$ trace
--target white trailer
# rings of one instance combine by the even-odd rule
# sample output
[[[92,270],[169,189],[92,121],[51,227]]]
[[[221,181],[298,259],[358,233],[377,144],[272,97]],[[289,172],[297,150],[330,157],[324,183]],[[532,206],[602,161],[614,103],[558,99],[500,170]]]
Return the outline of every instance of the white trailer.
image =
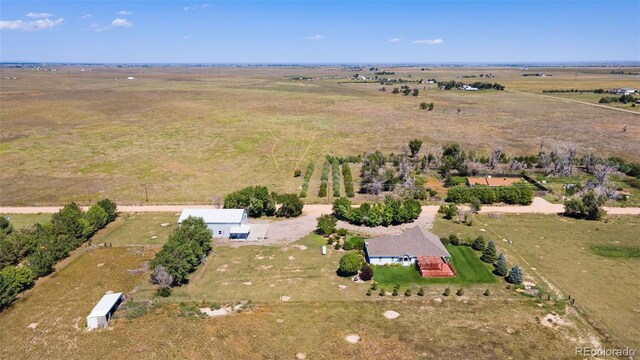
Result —
[[[113,314],[122,300],[122,292],[118,293],[113,293],[105,295],[102,298],[96,305],[91,312],[87,318],[87,327],[90,329],[104,328],[108,326],[108,323]]]

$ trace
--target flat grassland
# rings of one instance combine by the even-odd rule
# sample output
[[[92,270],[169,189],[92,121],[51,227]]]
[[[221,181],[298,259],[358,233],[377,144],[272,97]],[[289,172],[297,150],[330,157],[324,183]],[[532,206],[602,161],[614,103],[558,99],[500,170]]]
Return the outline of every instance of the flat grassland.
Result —
[[[428,71],[412,68],[387,69],[406,79],[426,79],[499,82],[507,86],[507,91],[443,91],[431,85],[408,84],[420,88],[420,96],[403,96],[379,91],[380,84],[346,82],[344,78],[355,73],[339,68],[286,67],[282,68],[130,68],[88,67],[91,71],[80,72],[81,67],[62,67],[56,72],[3,68],[2,77],[18,77],[17,81],[1,79],[0,153],[3,169],[0,179],[0,205],[56,205],[72,200],[85,204],[107,196],[121,204],[133,204],[148,203],[211,203],[216,194],[224,194],[247,185],[263,184],[278,192],[298,192],[303,180],[292,176],[295,169],[305,170],[308,161],[316,161],[316,171],[311,182],[308,201],[321,202],[317,195],[321,163],[325,155],[351,155],[378,149],[387,152],[396,152],[413,137],[424,139],[424,150],[454,141],[484,153],[499,145],[512,154],[535,154],[542,140],[549,145],[557,141],[577,143],[583,151],[591,149],[604,155],[619,155],[635,162],[640,158],[640,115],[541,96],[541,90],[551,88],[581,88],[638,87],[637,76],[607,74],[611,69],[577,68],[520,70],[513,68],[439,68]],[[524,72],[554,72],[552,77],[537,78],[520,76]],[[343,79],[291,80],[291,76],[321,77],[339,75]],[[435,102],[434,111],[420,111],[418,106],[421,101]],[[492,72],[494,79],[456,78]],[[626,123],[629,130],[621,132]]]
[[[640,347],[640,309],[639,305],[640,289],[637,285],[640,277],[640,258],[636,256],[640,250],[637,231],[630,230],[640,228],[640,217],[610,217],[607,222],[594,222],[564,218],[554,215],[503,215],[493,217],[477,216],[474,225],[470,227],[438,218],[432,230],[442,237],[452,233],[471,236],[482,234],[487,238],[495,240],[499,250],[504,252],[510,265],[520,264],[528,276],[532,276],[535,282],[543,281],[540,285],[557,288],[565,295],[571,295],[576,301],[576,306],[582,309],[622,346]]]

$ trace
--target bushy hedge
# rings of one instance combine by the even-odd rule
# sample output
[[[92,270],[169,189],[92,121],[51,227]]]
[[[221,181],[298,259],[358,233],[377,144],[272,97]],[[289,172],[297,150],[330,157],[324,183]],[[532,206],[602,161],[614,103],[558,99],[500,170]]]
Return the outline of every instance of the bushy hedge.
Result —
[[[295,194],[280,194],[277,198],[277,202],[281,204],[275,214],[278,217],[285,217],[287,218],[292,217],[296,217],[301,215],[304,205],[300,198]]]
[[[334,160],[332,164],[332,182],[333,196],[336,197],[340,197],[340,166],[339,162]]]
[[[229,194],[224,198],[224,208],[247,209],[249,217],[273,216],[276,211],[276,203],[274,197],[270,193],[266,186],[250,186]]]
[[[355,196],[355,192],[354,188],[352,175],[350,167],[348,163],[343,163],[342,167],[343,179],[345,187],[345,193],[347,197],[353,197]]]
[[[371,204],[366,203],[357,208],[352,207],[351,201],[344,197],[336,200],[333,205],[333,211],[336,217],[355,225],[361,225],[373,227],[382,225],[383,226],[396,225],[410,222],[418,218],[421,212],[421,205],[417,200],[411,199],[401,200],[388,196],[385,201]]]
[[[308,164],[305,174],[304,179],[304,180],[300,194],[300,197],[303,198],[307,197],[307,194],[310,180],[315,169],[315,165],[313,161]]]
[[[328,160],[326,160],[323,164],[320,181],[320,187],[318,193],[319,198],[323,198],[327,196],[328,179],[329,173],[329,168],[330,164]]]
[[[117,206],[112,202],[106,199],[92,206],[85,212],[75,203],[69,203],[52,216],[49,222],[42,224],[36,224],[32,227],[16,230],[6,218],[0,216],[0,310],[9,305],[19,293],[32,285],[35,279],[53,272],[55,263],[68,256],[70,252],[78,247],[117,216]],[[17,267],[13,266],[24,260],[24,266]]]
[[[472,187],[460,186],[456,186],[449,188],[446,201],[457,203],[470,203],[477,199],[483,204],[490,204],[498,202],[502,202],[508,204],[528,205],[532,202],[534,195],[533,189],[525,184],[513,184],[515,185],[493,188],[486,186],[481,186],[477,185]]]
[[[188,275],[196,269],[199,264],[203,263],[206,256],[211,249],[211,242],[212,236],[210,231],[202,218],[198,218],[190,216],[182,222],[180,226],[171,233],[168,240],[150,263],[153,269],[161,265],[171,276],[173,280],[172,286],[182,285],[188,281]],[[157,281],[152,275],[152,281]]]

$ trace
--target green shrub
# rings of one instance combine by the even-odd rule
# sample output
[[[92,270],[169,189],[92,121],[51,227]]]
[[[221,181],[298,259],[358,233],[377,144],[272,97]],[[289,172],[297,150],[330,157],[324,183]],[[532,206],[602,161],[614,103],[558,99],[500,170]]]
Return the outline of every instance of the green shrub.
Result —
[[[340,250],[342,248],[340,242],[337,241],[334,246],[335,251],[336,250]]]
[[[497,261],[494,265],[494,274],[498,276],[503,277],[507,274],[507,263],[505,258],[503,254],[501,253],[498,257]]]
[[[448,287],[444,290],[443,295],[445,296],[449,296],[450,294],[450,288]]]
[[[315,167],[315,165],[313,161],[308,164],[306,171],[300,195],[301,198],[305,198],[307,195],[310,180],[313,174]]]
[[[383,289],[381,289],[379,293],[379,296],[384,296],[386,295],[386,291]]]
[[[463,288],[459,288],[456,293],[457,296],[461,296],[464,295],[464,290]]]
[[[372,290],[377,290],[378,288],[378,284],[377,282],[373,282],[372,286],[371,287]]]
[[[317,218],[317,223],[316,232],[320,235],[328,236],[334,233],[336,230],[337,219],[332,215],[323,215]]]
[[[352,175],[350,167],[348,163],[343,163],[342,166],[343,179],[345,187],[345,193],[347,197],[353,197],[355,196],[355,192],[354,188]]]
[[[372,294],[373,289],[372,291],[372,289],[368,289],[367,293],[366,294],[367,296],[371,296]]]
[[[32,270],[37,277],[48,275],[54,271],[55,260],[47,250],[39,249],[29,255],[26,259],[25,265]]]
[[[281,204],[275,213],[276,217],[284,217],[288,218],[292,217],[296,217],[302,214],[302,212],[304,205],[298,195],[294,194],[282,194],[277,196],[277,202]]]
[[[444,215],[444,219],[448,219],[448,220],[452,219],[457,215],[458,211],[458,207],[454,204],[450,204],[446,205],[442,205],[440,208],[439,212],[443,213]]]
[[[300,177],[301,175],[301,171],[300,169],[296,169],[294,172],[294,177]]]
[[[328,179],[329,173],[330,165],[329,161],[325,160],[323,164],[320,181],[321,182],[318,194],[318,197],[323,198],[327,196]]]
[[[404,294],[404,296],[409,297],[412,295],[411,289],[408,288],[408,290],[407,288]]]
[[[424,288],[421,287],[417,294],[419,296],[424,296],[425,293]]]
[[[392,296],[397,296],[399,293],[399,289],[395,289],[394,287],[392,294]]]
[[[164,297],[168,297],[171,295],[172,291],[170,287],[166,287],[168,288],[157,288],[156,292],[158,296]]]
[[[352,276],[358,273],[358,271],[361,267],[364,261],[362,255],[355,253],[345,253],[341,258],[339,264],[338,274],[341,276]]]
[[[460,245],[460,240],[456,234],[450,234],[449,237],[449,243],[452,245],[456,246]]]
[[[338,161],[334,160],[332,164],[332,182],[333,196],[336,198],[340,197],[340,165]]]
[[[366,281],[370,280],[372,279],[374,275],[374,271],[372,266],[371,265],[367,263],[363,263],[360,269],[359,276],[361,280]]]
[[[344,228],[340,228],[336,230],[336,234],[342,237],[344,237],[348,235],[348,230]]]
[[[361,237],[353,236],[351,236],[345,241],[343,249],[348,250],[363,250],[364,248],[364,243],[365,239]]]
[[[488,289],[487,288],[483,294],[485,296],[490,296],[490,290]]]
[[[117,206],[114,202],[110,200],[105,198],[96,203],[98,204],[97,205],[103,208],[107,214],[108,218],[108,222],[114,221],[117,216]]]

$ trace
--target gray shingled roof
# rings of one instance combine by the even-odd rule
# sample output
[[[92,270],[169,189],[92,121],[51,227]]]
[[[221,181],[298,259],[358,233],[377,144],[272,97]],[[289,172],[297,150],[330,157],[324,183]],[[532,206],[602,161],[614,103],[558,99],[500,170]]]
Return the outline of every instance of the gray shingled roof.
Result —
[[[408,255],[413,257],[424,256],[451,257],[447,250],[436,235],[418,226],[405,230],[401,235],[390,235],[366,240],[365,244],[369,257],[398,257]]]

